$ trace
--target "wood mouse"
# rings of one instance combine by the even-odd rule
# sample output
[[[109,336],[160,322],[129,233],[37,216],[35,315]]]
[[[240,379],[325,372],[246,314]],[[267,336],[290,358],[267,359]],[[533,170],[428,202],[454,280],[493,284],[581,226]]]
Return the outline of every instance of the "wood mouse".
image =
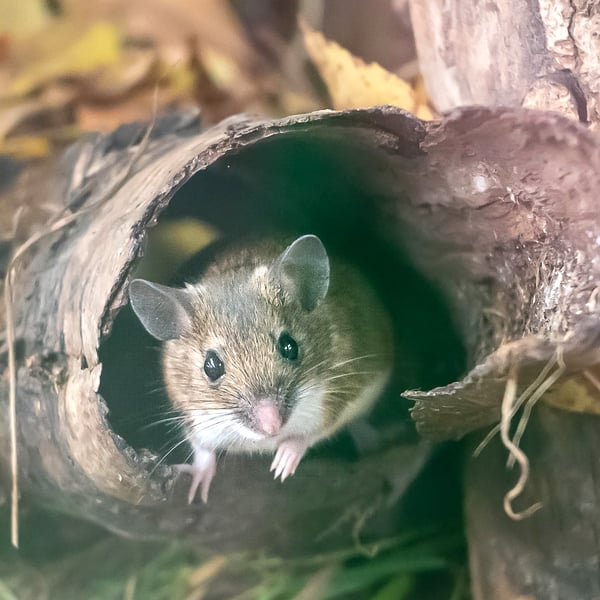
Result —
[[[293,474],[308,448],[369,409],[387,384],[392,364],[392,328],[384,308],[369,285],[355,269],[330,257],[318,236],[305,235],[288,244],[271,238],[240,247],[233,246],[219,251],[198,281],[179,289],[135,278],[128,288],[133,311],[150,334],[163,342],[162,367],[167,392],[174,406],[182,412],[185,436],[193,448],[193,464],[178,467],[193,474],[188,501],[192,502],[199,486],[201,498],[205,503],[216,468],[216,450],[240,452],[276,452],[270,470],[283,481]]]

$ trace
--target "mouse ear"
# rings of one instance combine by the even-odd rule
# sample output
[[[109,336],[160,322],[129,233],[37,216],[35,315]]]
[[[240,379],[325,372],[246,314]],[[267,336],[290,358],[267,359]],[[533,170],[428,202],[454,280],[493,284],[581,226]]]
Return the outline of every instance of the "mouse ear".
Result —
[[[328,255],[320,239],[314,235],[306,235],[297,239],[280,255],[275,264],[274,269],[276,277],[286,293],[298,301],[304,310],[311,311],[325,298],[329,287],[330,268]]]
[[[190,293],[186,290],[173,288],[154,283],[141,279],[134,279],[129,286],[129,297],[133,310],[146,330],[154,337],[162,341],[179,338],[190,329],[192,309]]]

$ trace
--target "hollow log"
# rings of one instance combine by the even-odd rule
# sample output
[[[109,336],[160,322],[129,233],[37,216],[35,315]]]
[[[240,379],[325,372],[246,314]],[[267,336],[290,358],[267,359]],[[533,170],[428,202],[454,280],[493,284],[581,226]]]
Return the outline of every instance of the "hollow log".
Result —
[[[126,288],[154,225],[179,215],[194,216],[234,236],[272,226],[310,229],[373,271],[385,285],[398,330],[414,353],[431,373],[458,347],[426,332],[425,321],[435,333],[456,327],[468,356],[468,374],[459,382],[408,394],[415,402],[413,415],[421,431],[437,438],[458,437],[498,421],[507,370],[519,367],[519,390],[529,385],[557,351],[569,370],[552,391],[554,403],[565,404],[565,386],[582,386],[581,373],[598,362],[596,287],[599,226],[595,207],[600,174],[600,146],[586,128],[555,114],[519,109],[462,109],[437,122],[423,122],[396,108],[384,107],[336,113],[328,110],[269,122],[238,116],[203,132],[192,118],[158,122],[147,137],[140,125],[88,140],[71,149],[53,181],[48,181],[48,198],[63,204],[54,217],[68,222],[42,236],[15,266],[13,295],[19,356],[17,389],[19,469],[22,495],[95,521],[123,534],[148,537],[189,536],[212,550],[258,548],[289,554],[356,541],[358,522],[362,540],[376,539],[378,530],[364,517],[376,513],[388,534],[398,525],[396,500],[427,459],[427,446],[399,445],[393,426],[380,426],[381,441],[367,453],[351,458],[316,452],[285,485],[275,484],[267,473],[267,457],[229,457],[221,462],[208,505],[185,504],[185,482],[156,452],[131,447],[130,438],[115,427],[115,415],[136,392],[129,386],[142,345],[120,320],[127,312]],[[122,360],[110,360],[106,348],[119,329],[130,344]],[[1,421],[2,473],[8,473],[8,423]],[[9,382],[3,378],[0,399],[5,412]],[[402,303],[414,293],[409,311]],[[444,302],[430,302],[438,292]],[[489,507],[502,500],[490,496]],[[571,507],[584,499],[572,496]],[[418,308],[427,310],[418,322]]]

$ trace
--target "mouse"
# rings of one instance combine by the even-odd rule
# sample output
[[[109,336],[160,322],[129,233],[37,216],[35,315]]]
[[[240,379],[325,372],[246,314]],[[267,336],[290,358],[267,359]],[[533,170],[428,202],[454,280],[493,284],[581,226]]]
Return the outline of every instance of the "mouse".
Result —
[[[131,281],[128,290],[132,309],[147,332],[162,343],[161,360],[165,388],[171,403],[181,413],[184,436],[192,447],[193,463],[176,466],[193,475],[187,502],[193,503],[199,488],[201,500],[206,503],[216,469],[218,452],[275,453],[270,469],[282,482],[294,473],[309,448],[368,411],[386,387],[392,368],[393,351],[392,328],[387,312],[365,277],[346,262],[330,256],[320,238],[310,233],[291,240],[273,237],[221,247],[199,278],[176,288],[138,278]]]

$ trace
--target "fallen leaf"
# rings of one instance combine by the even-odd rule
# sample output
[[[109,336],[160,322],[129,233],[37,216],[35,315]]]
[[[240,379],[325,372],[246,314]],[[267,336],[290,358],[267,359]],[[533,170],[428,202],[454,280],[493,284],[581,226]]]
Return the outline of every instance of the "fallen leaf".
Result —
[[[148,241],[144,258],[140,263],[136,276],[157,281],[167,281],[185,261],[217,238],[217,231],[208,224],[193,218],[180,218],[161,223],[150,231],[148,235]]]
[[[41,158],[50,154],[51,146],[49,139],[44,136],[17,136],[6,140],[0,140],[0,154],[11,156],[21,159]]]
[[[49,153],[56,142],[63,143],[72,141],[77,132],[72,123],[72,110],[70,104],[73,98],[73,90],[67,86],[51,85],[46,88],[43,93],[29,99],[20,99],[16,101],[0,103],[0,154],[7,154],[23,159],[45,156]]]
[[[393,105],[418,115],[430,118],[431,113],[427,107],[410,84],[385,69],[376,63],[366,63],[336,43],[327,39],[319,32],[312,30],[305,22],[300,22],[306,48],[310,56],[326,85],[333,103],[333,108],[340,110],[355,108],[364,108],[379,105]]]
[[[251,73],[262,60],[260,56],[249,41],[237,16],[228,3],[221,0],[156,0],[96,0],[92,2],[84,0],[63,0],[61,4],[65,13],[75,20],[90,23],[100,20],[117,21],[124,30],[135,39],[150,40],[160,49],[185,44],[190,37],[197,37],[203,50],[208,46],[227,56],[237,64],[244,73]]]
[[[559,408],[573,412],[593,414],[600,415],[600,381],[598,378],[598,369],[592,367],[583,371],[582,373],[577,373],[556,385],[548,391],[543,399],[550,404]]]
[[[157,57],[154,49],[150,48],[139,49],[134,47],[123,50],[118,63],[105,66],[99,71],[93,73],[89,76],[81,77],[78,83],[78,89],[83,100],[91,100],[104,103],[119,100],[146,83],[151,87],[156,84]]]
[[[0,63],[7,60],[9,56],[11,43],[8,35],[4,33],[0,33]]]
[[[0,33],[4,33],[15,35],[29,34],[38,31],[44,27],[50,18],[48,7],[48,3],[44,0],[0,0]]]
[[[47,36],[40,35],[34,46],[40,46],[30,51],[37,54],[37,60],[29,62],[26,68],[13,79],[7,91],[7,97],[16,97],[25,95],[42,85],[58,77],[80,75],[91,72],[101,67],[117,64],[121,51],[121,42],[119,33],[114,25],[105,22],[101,22],[93,25],[82,34],[67,38],[67,43],[57,49],[50,47],[46,53],[42,52],[43,47],[52,46],[53,41],[65,40],[66,31],[62,28],[55,26],[48,31]]]
[[[415,92],[415,99],[417,106],[414,114],[419,118],[425,120],[432,120],[437,117],[437,116],[430,107],[429,102],[429,98],[425,86],[423,77],[419,74],[416,77],[413,83],[413,87]]]

